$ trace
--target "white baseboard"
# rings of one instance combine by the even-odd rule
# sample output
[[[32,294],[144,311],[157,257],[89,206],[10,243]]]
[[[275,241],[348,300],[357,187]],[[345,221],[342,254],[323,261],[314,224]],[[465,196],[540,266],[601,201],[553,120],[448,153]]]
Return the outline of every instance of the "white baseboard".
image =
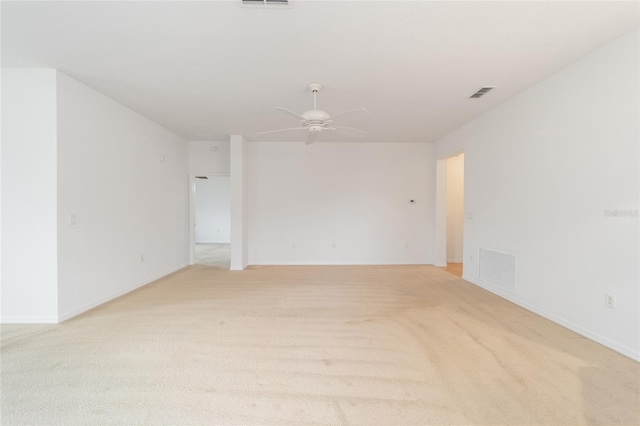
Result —
[[[196,244],[230,244],[230,241],[196,241]]]
[[[0,319],[0,324],[58,324],[58,318],[51,316],[2,316]]]
[[[137,283],[132,286],[125,289],[114,292],[107,296],[98,299],[66,313],[59,315],[57,322],[62,322],[87,311],[139,288],[168,275],[181,269],[187,266],[186,263],[166,271],[151,278]]]
[[[383,262],[373,261],[282,261],[278,262],[250,262],[250,265],[263,266],[339,266],[350,265],[354,266],[371,265],[426,265],[432,263],[422,262],[390,261]]]
[[[461,278],[521,307],[530,311],[596,342],[601,344],[634,360],[640,361],[640,353],[617,343],[597,333],[593,332],[556,315],[547,312],[541,309],[522,301],[514,295],[498,287],[483,283],[477,279],[472,279],[464,275]]]

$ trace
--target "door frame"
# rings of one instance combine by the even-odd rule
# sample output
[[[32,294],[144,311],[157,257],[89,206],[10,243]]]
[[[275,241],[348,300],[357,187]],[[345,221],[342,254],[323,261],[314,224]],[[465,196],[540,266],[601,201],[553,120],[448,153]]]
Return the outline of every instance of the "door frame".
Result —
[[[189,245],[189,265],[195,264],[195,208],[195,182],[196,176],[219,177],[230,177],[230,172],[202,172],[200,173],[189,173]]]
[[[443,158],[436,159],[436,194],[435,247],[434,266],[447,267],[447,161],[452,158],[464,153],[464,150],[459,150]],[[464,189],[466,174],[463,170],[463,201],[466,196]],[[465,252],[464,245],[464,235],[463,238],[463,253]],[[466,170],[466,160],[464,164]],[[463,266],[464,264],[464,256],[463,258]]]

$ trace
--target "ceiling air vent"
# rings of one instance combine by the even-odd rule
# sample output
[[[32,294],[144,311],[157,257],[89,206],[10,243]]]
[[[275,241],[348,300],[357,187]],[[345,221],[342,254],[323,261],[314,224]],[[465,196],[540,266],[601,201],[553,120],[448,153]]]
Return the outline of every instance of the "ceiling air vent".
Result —
[[[288,4],[288,0],[242,0],[242,5],[245,6],[287,6]]]
[[[486,86],[481,88],[472,95],[469,97],[473,99],[475,98],[479,98],[486,94],[488,92],[495,88],[495,86]]]

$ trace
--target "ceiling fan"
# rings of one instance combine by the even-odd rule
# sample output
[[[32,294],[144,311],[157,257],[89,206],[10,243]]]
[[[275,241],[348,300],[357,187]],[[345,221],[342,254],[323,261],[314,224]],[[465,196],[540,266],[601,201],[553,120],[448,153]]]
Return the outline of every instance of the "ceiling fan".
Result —
[[[286,108],[278,107],[274,108],[296,118],[301,121],[299,127],[288,128],[268,131],[257,133],[264,134],[287,131],[298,130],[305,130],[309,132],[304,144],[309,145],[315,141],[319,133],[326,131],[330,131],[347,136],[357,138],[363,137],[367,134],[365,131],[349,127],[339,126],[333,125],[333,119],[341,115],[354,112],[362,112],[370,114],[365,108],[357,108],[344,111],[331,117],[327,112],[317,109],[317,93],[323,87],[318,83],[312,83],[307,87],[312,91],[314,98],[314,109],[300,114],[298,114]]]

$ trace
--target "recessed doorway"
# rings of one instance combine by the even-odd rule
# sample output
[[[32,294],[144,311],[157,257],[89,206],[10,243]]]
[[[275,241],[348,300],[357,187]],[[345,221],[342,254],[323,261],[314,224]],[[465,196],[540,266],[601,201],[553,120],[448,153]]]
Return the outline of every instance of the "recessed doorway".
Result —
[[[437,182],[436,197],[437,201],[436,214],[436,256],[434,264],[458,277],[462,277],[464,256],[463,252],[464,240],[464,154],[460,153],[445,159],[437,160]]]
[[[447,175],[446,196],[447,222],[446,259],[447,265],[446,270],[451,273],[459,277],[462,277],[463,260],[464,204],[464,154],[462,153],[447,159]]]
[[[225,269],[230,269],[230,177],[226,175],[192,175],[192,238],[191,263]]]

